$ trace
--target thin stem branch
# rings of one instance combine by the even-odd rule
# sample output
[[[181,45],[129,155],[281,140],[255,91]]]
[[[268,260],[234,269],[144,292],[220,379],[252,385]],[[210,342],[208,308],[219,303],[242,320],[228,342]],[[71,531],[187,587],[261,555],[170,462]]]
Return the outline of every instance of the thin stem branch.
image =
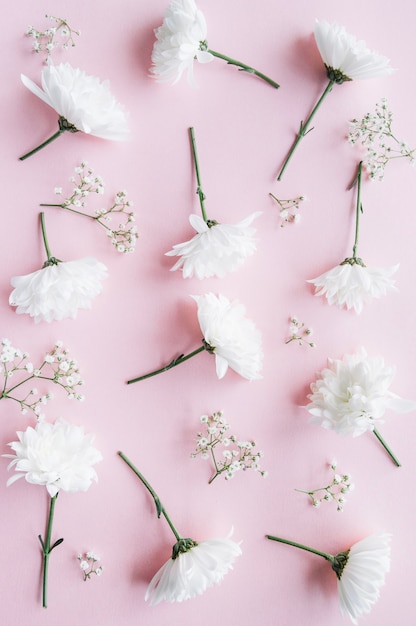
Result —
[[[44,245],[48,261],[52,257],[48,242],[46,231],[45,222],[44,212],[41,212],[40,215],[41,228],[43,240]]]
[[[309,127],[312,120],[326,97],[331,91],[335,82],[334,80],[330,79],[325,89],[309,116],[305,122],[301,121],[298,133],[292,146],[285,160],[278,176],[276,180],[280,181],[298,145],[303,138],[309,131]]]
[[[270,535],[266,535],[266,538],[302,549],[320,556],[333,563],[334,559],[334,556],[328,553],[317,550],[308,546],[278,537]]]
[[[229,64],[238,67],[242,71],[252,74],[263,80],[276,89],[280,87],[280,85],[269,77],[246,64],[215,51],[211,49],[207,49],[207,52],[211,53],[215,57],[216,57],[225,61]]]
[[[387,452],[397,467],[401,467],[401,463],[400,462],[396,456],[380,434],[377,429],[374,428],[373,431],[374,434]]]
[[[58,493],[50,499],[50,504],[48,522],[45,540],[44,542],[39,534],[39,540],[42,546],[43,558],[43,574],[42,597],[42,604],[44,608],[47,608],[47,597],[48,579],[49,557],[53,549],[64,540],[60,539],[51,546],[51,538],[54,514],[55,506]]]
[[[155,503],[158,519],[162,513],[173,532],[177,541],[180,541],[182,538],[176,529],[169,517],[167,513],[158,496],[150,484],[141,473],[133,463],[125,456],[123,452],[119,451],[118,454],[133,471],[141,481],[153,497]]]
[[[191,139],[192,151],[197,181],[197,193],[199,197],[200,205],[201,210],[203,219],[207,224],[208,220],[205,208],[205,204],[204,202],[206,198],[205,194],[202,189],[201,180],[197,150],[194,129],[192,126],[189,130]]]
[[[356,175],[357,192],[356,211],[355,232],[355,236],[353,248],[353,258],[356,259],[357,257],[357,252],[359,236],[359,230],[360,216],[363,211],[362,207],[361,198],[362,167],[363,164],[361,160],[358,166],[357,177]]]
[[[65,132],[64,129],[60,129],[45,141],[38,146],[27,153],[20,157],[18,159],[22,161],[33,155],[52,142]]]
[[[186,355],[181,355],[172,360],[169,364],[161,368],[146,374],[127,381],[127,384],[131,384],[151,377],[164,372],[182,363],[203,351],[207,349],[204,344],[202,346],[190,353]]]

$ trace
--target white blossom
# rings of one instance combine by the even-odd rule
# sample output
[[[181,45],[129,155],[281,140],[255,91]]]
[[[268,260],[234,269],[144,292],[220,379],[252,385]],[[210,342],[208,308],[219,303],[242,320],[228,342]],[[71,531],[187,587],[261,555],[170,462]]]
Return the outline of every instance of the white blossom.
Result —
[[[341,308],[354,309],[357,314],[361,313],[363,306],[373,299],[386,295],[388,291],[396,290],[395,281],[390,277],[399,269],[399,264],[390,267],[380,268],[368,267],[359,263],[353,263],[345,262],[329,270],[316,278],[306,281],[315,285],[315,296],[324,295],[330,305],[334,304]]]
[[[107,269],[104,264],[91,257],[86,257],[78,260],[63,262],[59,262],[47,265],[31,274],[13,277],[10,282],[14,288],[9,298],[9,305],[17,307],[16,312],[29,314],[36,322],[58,320],[76,317],[78,309],[91,309],[91,300],[102,291],[101,281],[107,277]]]
[[[255,229],[251,227],[252,222],[262,213],[256,212],[235,224],[208,223],[201,217],[197,215],[190,215],[190,223],[197,234],[188,241],[174,245],[172,250],[166,253],[167,256],[175,256],[180,257],[171,270],[182,269],[184,279],[195,276],[199,279],[215,276],[222,277],[228,272],[234,271],[240,267],[249,256],[253,255],[256,250],[256,243],[254,237]]]
[[[9,463],[8,469],[14,467],[16,472],[7,482],[8,486],[20,478],[24,477],[26,481],[32,484],[45,486],[50,496],[54,497],[60,490],[67,492],[87,491],[93,481],[97,481],[97,475],[93,465],[102,460],[102,455],[96,448],[92,446],[93,436],[84,434],[83,427],[72,425],[61,419],[53,423],[39,422],[35,428],[29,427],[23,432],[17,432],[18,440],[8,444],[13,451],[15,455],[3,455],[13,460]]]
[[[209,539],[198,542],[193,542],[193,546],[177,554],[176,558],[170,558],[159,570],[152,579],[146,591],[145,600],[150,600],[150,605],[156,605],[162,601],[173,602],[180,602],[202,594],[210,587],[221,582],[227,572],[231,569],[236,558],[242,554],[240,545],[228,537],[219,539]]]
[[[262,378],[261,373],[263,356],[261,334],[252,321],[245,317],[245,307],[237,301],[231,301],[222,295],[216,296],[213,292],[200,296],[192,296],[198,306],[198,320],[208,348],[215,356],[216,362],[216,372],[219,379],[223,378],[229,366],[244,378],[251,380]]]

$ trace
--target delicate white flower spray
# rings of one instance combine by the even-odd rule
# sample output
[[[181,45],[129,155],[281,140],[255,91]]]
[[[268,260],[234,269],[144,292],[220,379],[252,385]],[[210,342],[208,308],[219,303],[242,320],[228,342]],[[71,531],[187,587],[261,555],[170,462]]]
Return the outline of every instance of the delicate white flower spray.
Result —
[[[395,290],[395,282],[391,277],[397,270],[399,265],[383,268],[375,268],[367,267],[363,261],[358,255],[358,246],[360,217],[363,211],[361,199],[362,168],[363,163],[360,161],[356,177],[350,187],[357,186],[357,194],[355,228],[355,238],[351,257],[347,257],[342,263],[326,272],[316,278],[306,281],[315,285],[315,296],[324,295],[330,305],[334,304],[341,308],[354,309],[357,314],[361,313],[364,305],[373,299],[386,295],[388,291]]]
[[[313,334],[313,330],[309,327],[305,326],[305,322],[300,322],[296,316],[291,316],[289,319],[289,327],[290,337],[284,342],[287,344],[294,342],[301,346],[306,345],[312,348],[316,347],[316,343],[310,340],[311,335]]]
[[[89,551],[85,553],[79,553],[77,556],[79,563],[80,568],[83,574],[83,580],[86,581],[92,578],[93,575],[100,576],[102,575],[104,569],[102,565],[98,565],[99,560],[100,562],[100,557],[93,552]]]
[[[40,216],[42,235],[47,258],[41,269],[27,275],[12,277],[11,284],[14,288],[9,298],[9,304],[15,307],[18,314],[28,314],[35,319],[35,322],[44,321],[61,320],[67,318],[75,318],[79,309],[91,309],[91,300],[103,291],[101,281],[107,278],[107,270],[106,266],[92,257],[87,257],[77,260],[64,262],[51,255],[47,238],[43,211]]]
[[[352,478],[350,474],[341,474],[335,470],[337,470],[337,465],[336,461],[332,461],[330,465],[333,475],[331,483],[325,486],[314,489],[310,491],[298,489],[295,489],[295,491],[306,494],[310,497],[313,507],[318,508],[322,503],[333,502],[337,505],[337,511],[342,513],[347,499],[346,495],[354,489],[354,484],[351,482]]]
[[[214,466],[214,472],[208,483],[210,484],[219,476],[223,473],[225,480],[230,480],[241,470],[245,471],[250,469],[260,473],[264,478],[268,473],[260,469],[260,460],[263,456],[263,452],[254,450],[257,444],[253,441],[241,440],[228,432],[231,427],[223,415],[223,412],[219,411],[209,415],[203,415],[200,419],[201,424],[205,427],[205,431],[198,432],[197,439],[196,450],[191,454],[191,458],[195,458],[199,455],[202,459],[211,459]],[[219,450],[222,450],[222,458],[219,458]]]
[[[246,379],[251,380],[262,378],[261,374],[263,355],[261,334],[252,321],[245,317],[245,307],[237,301],[230,302],[225,296],[209,293],[202,296],[191,296],[198,304],[198,319],[203,335],[202,345],[187,355],[181,354],[165,366],[146,374],[127,381],[127,385],[140,381],[166,371],[205,351],[215,356],[216,372],[219,379],[224,377],[229,367]]]
[[[58,122],[59,130],[47,140],[21,157],[21,161],[31,156],[56,139],[65,132],[75,133],[80,131],[104,139],[121,141],[128,139],[129,131],[126,112],[122,106],[111,93],[108,81],[101,82],[99,78],[87,75],[84,71],[72,67],[69,63],[57,65],[50,63],[42,70],[42,89],[27,77],[21,74],[22,82],[31,92],[56,111],[59,115]]]
[[[377,427],[383,420],[384,413],[389,409],[401,413],[405,413],[416,410],[416,402],[403,399],[389,389],[397,369],[393,366],[387,366],[382,357],[369,357],[363,347],[359,352],[351,355],[344,355],[342,360],[334,359],[328,359],[328,367],[319,372],[315,382],[311,383],[310,388],[312,393],[307,396],[311,402],[304,407],[311,414],[310,423],[332,430],[343,436],[358,436],[368,431],[372,431],[388,453],[393,461],[397,466],[401,465],[399,461],[379,433]]]
[[[34,26],[29,26],[25,34],[33,39],[32,50],[37,54],[42,53],[46,54],[45,63],[51,58],[52,52],[58,48],[65,50],[76,45],[74,36],[80,36],[80,31],[72,28],[66,20],[61,18],[50,15],[44,15],[53,24],[44,30],[37,30]]]
[[[102,177],[95,174],[84,160],[80,165],[75,168],[75,176],[71,176],[70,181],[73,185],[72,193],[63,199],[61,204],[51,204],[43,203],[39,206],[56,207],[61,208],[77,215],[85,217],[100,225],[105,231],[110,241],[117,251],[123,253],[134,253],[136,243],[139,236],[135,224],[135,214],[131,209],[133,203],[127,199],[126,191],[120,191],[116,193],[113,203],[110,207],[97,209],[94,214],[86,210],[87,199],[93,196],[100,196],[104,194],[104,183]],[[55,187],[55,195],[62,196],[62,188]],[[110,224],[113,217],[118,221],[118,226]]]
[[[216,57],[225,61],[230,65],[236,66],[239,70],[252,74],[265,81],[273,87],[278,89],[279,85],[276,82],[264,74],[241,62],[224,55],[209,48],[207,41],[207,27],[205,18],[201,10],[197,6],[194,0],[171,0],[166,10],[162,25],[155,30],[156,41],[153,48],[151,73],[158,82],[168,82],[174,84],[179,81],[183,73],[187,72],[189,82],[194,85],[193,68],[195,60],[204,64],[210,62]]]
[[[305,545],[271,535],[265,535],[268,539],[286,544],[312,553],[322,557],[329,562],[337,577],[338,592],[341,614],[350,618],[353,624],[357,624],[357,618],[369,613],[380,596],[380,589],[385,583],[385,575],[390,569],[391,550],[390,546],[391,536],[388,532],[371,535],[356,543],[350,548],[335,555],[320,551]]]
[[[314,34],[317,46],[326,70],[329,81],[317,103],[305,121],[301,121],[297,136],[284,162],[277,179],[281,180],[286,169],[299,143],[312,129],[310,125],[315,115],[335,84],[341,84],[348,81],[373,78],[390,74],[394,71],[390,66],[389,59],[368,49],[364,41],[359,41],[347,32],[344,27],[335,22],[330,24],[326,21],[316,21]]]
[[[247,257],[252,256],[256,250],[256,243],[253,236],[256,231],[250,225],[262,212],[253,213],[237,224],[222,224],[212,219],[208,218],[205,207],[206,196],[202,189],[200,171],[196,145],[194,129],[189,128],[197,182],[197,194],[199,198],[202,217],[195,215],[190,215],[190,223],[197,233],[191,240],[173,246],[172,250],[166,253],[167,256],[176,256],[180,258],[171,269],[173,271],[181,268],[184,279],[195,276],[199,279],[215,276],[220,277],[241,267]]]
[[[298,211],[301,202],[307,198],[304,195],[293,198],[285,199],[280,199],[276,197],[273,193],[269,193],[270,197],[278,204],[279,208],[279,216],[281,221],[280,226],[282,228],[287,224],[295,224],[300,222],[301,215]]]
[[[409,160],[410,164],[414,165],[416,161],[415,154],[415,149],[411,149],[406,142],[398,139],[393,132],[392,126],[393,120],[393,114],[388,105],[387,101],[384,97],[380,103],[376,104],[374,113],[367,113],[361,120],[353,119],[349,125],[348,142],[353,145],[360,143],[366,150],[366,154],[363,160],[363,165],[368,172],[371,179],[382,181],[384,177],[385,168],[390,161],[404,158]]]
[[[127,457],[121,451],[117,452],[121,458],[133,471],[150,493],[155,503],[158,519],[162,514],[176,538],[171,557],[160,569],[151,580],[146,592],[145,600],[150,599],[150,605],[156,605],[162,601],[173,602],[181,602],[202,594],[210,587],[221,582],[227,572],[232,569],[235,559],[242,554],[240,545],[229,538],[210,539],[199,541],[181,536],[172,522],[158,496],[146,479]]]
[[[50,497],[50,503],[48,521],[45,537],[38,536],[41,545],[43,556],[43,584],[42,601],[43,607],[47,608],[47,598],[49,558],[52,551],[63,542],[62,537],[52,543],[52,530],[56,501],[60,491],[71,493],[88,490],[93,481],[97,481],[97,475],[93,465],[102,460],[102,455],[96,448],[92,446],[93,436],[85,434],[82,427],[71,425],[61,419],[53,423],[39,422],[35,428],[29,427],[23,432],[17,432],[18,440],[8,444],[13,451],[13,455],[2,455],[13,460],[9,464],[8,469],[14,468],[16,473],[7,481],[7,487],[23,477],[30,484],[45,486]]]
[[[51,381],[66,392],[68,398],[82,401],[86,398],[79,391],[79,387],[85,384],[80,374],[77,363],[69,354],[60,341],[56,342],[52,349],[46,353],[40,365],[36,366],[29,360],[30,356],[28,352],[22,352],[19,348],[15,348],[8,339],[1,339],[0,374],[4,380],[1,388],[0,399],[9,399],[18,403],[22,414],[32,411],[37,420],[43,420],[45,416],[42,412],[43,408],[54,395],[50,392],[40,395],[36,387],[31,387],[27,391],[27,382],[41,380]],[[26,390],[20,393],[24,389],[26,385]]]

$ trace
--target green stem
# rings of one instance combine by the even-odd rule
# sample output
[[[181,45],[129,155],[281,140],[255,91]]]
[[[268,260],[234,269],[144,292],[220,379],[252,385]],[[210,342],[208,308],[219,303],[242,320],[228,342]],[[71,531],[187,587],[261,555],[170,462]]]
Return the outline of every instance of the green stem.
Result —
[[[49,557],[53,549],[63,541],[63,539],[58,539],[51,547],[51,537],[55,506],[58,493],[50,499],[50,505],[47,529],[45,540],[44,542],[40,534],[38,537],[42,547],[43,557],[43,581],[42,604],[44,608],[47,608],[47,595],[48,579]]]
[[[221,474],[221,470],[219,470],[216,460],[213,448],[212,446],[210,449],[212,460],[214,465],[215,471],[214,475],[211,477],[208,483],[209,484],[211,484],[213,482],[215,478]]]
[[[189,130],[191,139],[192,150],[195,169],[197,181],[197,193],[199,197],[200,205],[203,219],[207,224],[209,220],[206,213],[204,201],[205,201],[206,197],[202,189],[200,172],[199,165],[196,143],[194,129],[192,126]]]
[[[380,434],[377,429],[373,428],[373,432],[377,438],[389,455],[397,467],[401,467],[401,463],[392,451],[388,445]]]
[[[49,246],[46,232],[45,221],[44,212],[41,212],[40,215],[41,228],[43,240],[44,245],[48,261],[52,258],[51,252]]]
[[[280,181],[288,164],[292,157],[298,145],[303,138],[307,134],[311,122],[326,97],[331,91],[335,82],[335,80],[330,79],[327,86],[307,119],[305,122],[301,121],[298,133],[292,146],[286,158],[278,176],[277,180]]]
[[[334,556],[328,553],[320,551],[302,544],[298,543],[278,537],[270,535],[266,535],[266,538],[302,549],[320,556],[324,558],[332,563],[334,562]]]
[[[360,160],[358,167],[357,174],[353,182],[350,186],[350,190],[356,183],[357,187],[356,215],[355,228],[355,236],[353,248],[353,259],[355,260],[357,257],[357,252],[359,236],[359,230],[360,216],[363,211],[361,200],[361,194],[362,172],[362,167],[363,163]]]
[[[20,157],[18,159],[22,161],[33,155],[52,142],[65,132],[64,129],[60,129],[45,141],[38,146],[27,153]]]
[[[241,62],[224,55],[211,49],[207,48],[200,48],[205,49],[214,56],[227,62],[228,64],[236,66],[240,68],[240,71],[244,71],[253,74],[259,78],[263,80],[269,84],[273,87],[277,89],[280,85],[276,82],[264,74],[249,66]]]
[[[173,532],[177,541],[180,541],[182,538],[176,529],[169,517],[158,496],[149,483],[145,478],[130,460],[125,456],[123,452],[119,451],[118,454],[133,471],[141,481],[148,490],[152,496],[154,500],[156,508],[158,519],[162,513]]]
[[[45,207],[52,207],[61,208],[63,209],[77,214],[94,220],[99,220],[98,216],[90,215],[81,211],[71,208],[68,206],[61,204],[54,204],[42,203],[38,206]]]
[[[186,355],[181,355],[173,360],[167,365],[159,369],[146,374],[127,381],[127,384],[131,384],[151,377],[169,370],[174,367],[182,363],[203,351],[208,348],[203,344],[202,346],[190,353]]]

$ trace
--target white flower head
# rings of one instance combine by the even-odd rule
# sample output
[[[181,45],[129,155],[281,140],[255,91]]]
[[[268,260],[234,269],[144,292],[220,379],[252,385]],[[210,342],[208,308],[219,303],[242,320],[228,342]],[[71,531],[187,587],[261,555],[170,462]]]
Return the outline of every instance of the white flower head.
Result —
[[[14,288],[9,298],[9,305],[17,307],[16,312],[29,314],[36,322],[58,320],[76,317],[78,309],[91,309],[91,300],[102,291],[101,281],[107,277],[107,269],[104,264],[91,257],[86,257],[78,260],[47,264],[41,269],[27,275],[18,276],[11,278],[11,284]]]
[[[244,378],[251,380],[262,378],[261,374],[263,355],[261,334],[253,322],[245,317],[245,307],[237,301],[230,302],[225,296],[210,293],[200,296],[191,296],[198,304],[198,319],[208,351],[215,355],[216,363],[216,372],[219,379],[223,378],[229,366]]]
[[[388,291],[396,290],[395,281],[390,277],[399,269],[399,264],[385,268],[372,268],[356,262],[351,263],[352,259],[347,259],[343,263],[329,270],[316,278],[306,281],[315,285],[315,296],[324,295],[330,305],[334,304],[340,308],[344,307],[349,310],[354,309],[357,314],[361,313],[363,306],[373,299],[386,295]]]
[[[203,218],[197,215],[190,215],[190,223],[197,233],[192,239],[186,242],[174,245],[172,250],[166,253],[167,256],[175,256],[180,257],[171,270],[182,269],[184,279],[195,276],[200,279],[216,276],[221,278],[228,272],[234,271],[240,267],[248,257],[253,255],[256,250],[256,243],[254,237],[255,229],[251,227],[252,223],[262,212],[256,212],[236,224],[222,224],[210,221],[206,222]]]
[[[341,557],[340,573],[334,563],[333,568],[337,574],[337,582],[341,613],[350,618],[353,624],[358,624],[357,619],[364,614],[368,614],[380,595],[380,589],[385,583],[385,575],[390,569],[390,547],[391,535],[387,533],[379,533],[367,537],[353,545],[348,551],[335,556],[335,559]]]
[[[202,12],[198,9],[194,0],[172,0],[166,10],[162,25],[155,30],[156,41],[153,48],[151,73],[158,82],[169,82],[175,84],[186,70],[189,82],[194,84],[193,71],[194,60],[205,64],[213,60],[213,55],[207,51],[201,49],[201,43],[206,41],[207,33],[206,21]]]
[[[41,78],[42,89],[23,74],[21,77],[23,84],[34,94],[56,111],[60,117],[60,128],[74,132],[79,131],[109,140],[124,140],[128,138],[129,132],[126,113],[124,109],[111,93],[108,81],[101,82],[98,77],[87,75],[84,71],[73,67],[68,63],[56,65],[50,63],[43,69]]]
[[[8,486],[23,476],[28,483],[45,486],[50,496],[54,497],[60,490],[67,492],[87,491],[93,481],[97,481],[97,475],[93,465],[102,460],[102,455],[92,444],[94,436],[84,434],[83,427],[72,425],[61,419],[53,423],[44,421],[37,424],[35,428],[29,427],[23,432],[17,432],[18,440],[8,444],[15,454],[5,456],[12,459],[7,469],[14,467],[16,473],[7,482]]]
[[[236,558],[242,554],[240,545],[228,537],[217,539],[209,539],[198,542],[188,539],[181,539],[174,547],[172,557],[161,567],[152,579],[146,591],[145,600],[150,599],[150,605],[156,605],[162,601],[173,602],[180,602],[202,594],[210,587],[221,582],[227,572],[231,569]]]
[[[394,71],[390,66],[390,62],[388,58],[368,49],[364,41],[360,41],[346,31],[344,27],[335,22],[331,24],[324,20],[320,21],[317,20],[314,33],[317,46],[328,73],[328,77],[338,83],[350,80],[373,78],[390,74]]]
[[[310,403],[305,407],[311,415],[310,423],[332,430],[343,436],[358,436],[369,430],[374,430],[381,421],[387,408],[402,414],[416,409],[416,402],[405,400],[389,390],[395,374],[395,366],[386,366],[383,357],[369,357],[363,347],[357,353],[343,356],[342,360],[328,359],[328,367],[317,374],[317,380],[310,385],[311,392],[308,396]]]

